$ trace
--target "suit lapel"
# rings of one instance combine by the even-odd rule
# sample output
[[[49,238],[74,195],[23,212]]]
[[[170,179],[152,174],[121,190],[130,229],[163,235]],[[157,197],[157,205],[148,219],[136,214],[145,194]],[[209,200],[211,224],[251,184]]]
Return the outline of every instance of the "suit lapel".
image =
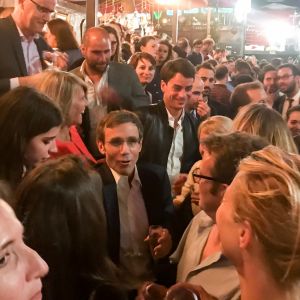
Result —
[[[109,168],[106,163],[99,165],[97,168],[102,178],[103,184],[103,198],[106,215],[108,231],[109,250],[112,260],[117,263],[119,261],[120,239],[120,229],[119,210],[117,192],[117,187],[113,176]]]
[[[35,44],[36,44],[40,59],[42,68],[43,70],[47,68],[47,66],[43,58],[43,53],[42,53],[44,49],[43,48],[42,43],[42,39],[40,38],[36,39],[34,39]]]
[[[10,16],[8,19],[8,29],[10,33],[8,36],[10,36],[11,41],[13,50],[15,53],[17,62],[18,62],[22,76],[26,76],[28,75],[26,67],[25,60],[21,43],[19,32],[14,21],[12,17]]]

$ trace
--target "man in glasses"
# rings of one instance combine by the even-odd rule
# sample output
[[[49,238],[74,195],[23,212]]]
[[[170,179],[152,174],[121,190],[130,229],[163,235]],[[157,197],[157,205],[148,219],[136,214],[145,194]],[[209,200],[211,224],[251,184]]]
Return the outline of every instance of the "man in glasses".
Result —
[[[0,20],[0,39],[2,42],[0,46],[0,95],[11,89],[20,85],[33,85],[37,78],[36,74],[40,73],[46,66],[43,60],[43,51],[53,51],[40,36],[44,26],[50,19],[51,14],[53,13],[56,5],[56,0],[17,0],[14,11],[11,16]],[[57,62],[61,68],[65,66],[67,62],[65,56],[60,56]]]
[[[215,70],[213,66],[209,63],[208,62],[204,62],[203,64],[197,66],[196,69],[196,74],[201,78],[204,83],[204,88],[203,97],[208,100],[207,101],[209,108],[210,106],[211,112],[211,116],[215,115],[219,115],[228,116],[229,112],[226,106],[216,101],[212,96],[212,91],[214,87],[215,79]]]
[[[214,135],[209,136],[202,142],[209,154],[202,162],[200,170],[196,169],[193,174],[194,181],[199,187],[199,206],[202,210],[193,218],[182,237],[177,249],[174,254],[170,257],[172,261],[178,263],[177,274],[177,282],[186,282],[201,286],[211,295],[219,299],[239,299],[239,279],[234,267],[225,256],[223,256],[217,229],[215,223],[217,210],[221,203],[224,193],[236,174],[239,161],[254,151],[259,150],[266,146],[266,142],[262,139],[245,133],[233,133],[231,134],[218,136]]]
[[[284,94],[284,96],[280,98],[274,103],[273,108],[277,110],[282,116],[282,117],[286,119],[286,113],[290,108],[300,104],[300,94],[299,79],[300,71],[295,65],[291,64],[283,64],[278,67],[277,72],[277,82],[280,92]]]
[[[105,162],[97,165],[96,169],[101,176],[103,183],[103,198],[107,221],[107,228],[109,241],[108,245],[110,257],[121,269],[133,288],[137,289],[145,280],[153,280],[158,274],[154,272],[154,262],[161,264],[159,259],[169,254],[172,244],[169,232],[173,208],[171,197],[170,183],[165,169],[159,166],[151,164],[136,164],[142,147],[143,127],[137,115],[128,111],[122,110],[110,112],[100,122],[97,129],[97,142],[100,152],[105,155]],[[149,246],[145,239],[148,235],[149,225],[162,225],[160,233],[150,251]]]

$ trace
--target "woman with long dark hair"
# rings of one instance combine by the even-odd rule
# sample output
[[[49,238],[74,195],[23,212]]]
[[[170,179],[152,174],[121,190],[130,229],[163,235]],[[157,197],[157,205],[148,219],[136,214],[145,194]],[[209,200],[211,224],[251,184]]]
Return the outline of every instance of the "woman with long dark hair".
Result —
[[[48,275],[43,281],[43,300],[61,299],[68,300],[88,300],[94,289],[118,284],[116,268],[108,257],[107,248],[106,219],[102,201],[102,182],[98,174],[89,168],[80,158],[71,155],[54,160],[50,160],[36,168],[25,177],[16,194],[16,209],[17,215],[24,225],[26,241],[30,246],[39,253],[48,264],[50,270]]]
[[[42,161],[50,158],[50,152],[56,150],[55,139],[60,130],[62,119],[61,113],[59,109],[48,97],[29,87],[18,87],[3,95],[0,100],[0,178],[8,183],[12,188],[16,187],[27,172]]]

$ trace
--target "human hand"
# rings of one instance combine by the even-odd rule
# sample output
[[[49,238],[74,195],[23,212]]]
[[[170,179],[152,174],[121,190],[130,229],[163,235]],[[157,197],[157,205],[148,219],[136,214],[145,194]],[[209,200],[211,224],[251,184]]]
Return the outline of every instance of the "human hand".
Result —
[[[172,239],[168,229],[161,227],[163,226],[156,225],[152,225],[150,226],[149,227],[149,234],[146,238],[145,241],[150,243],[149,244],[150,249],[153,259],[156,260],[166,257],[170,252],[172,248]]]
[[[186,181],[187,179],[188,174],[184,173],[181,173],[177,175],[173,183],[172,188],[172,193],[174,196],[177,195],[181,194],[181,191],[182,187]]]
[[[138,290],[138,294],[135,300],[164,300],[165,296],[167,292],[167,288],[161,285],[156,284],[152,282],[147,282],[142,285],[142,287]]]
[[[199,101],[197,108],[197,113],[202,119],[207,118],[210,116],[211,110],[207,103],[208,102],[203,101]]]
[[[217,300],[216,298],[210,295],[200,286],[198,286],[186,283],[177,283],[169,288],[166,295],[165,300],[193,300],[195,299],[200,300]]]
[[[107,87],[102,87],[102,88],[98,90],[98,96],[104,106],[105,105],[109,104],[116,105],[121,105],[122,100],[115,90],[113,88],[106,86]]]
[[[24,86],[35,87],[41,78],[41,77],[43,73],[42,72],[33,75],[21,77],[18,78],[20,86]]]
[[[68,67],[68,62],[69,58],[67,53],[61,52],[54,52],[55,56],[55,59],[53,61],[53,65],[61,70],[65,70],[66,71]]]

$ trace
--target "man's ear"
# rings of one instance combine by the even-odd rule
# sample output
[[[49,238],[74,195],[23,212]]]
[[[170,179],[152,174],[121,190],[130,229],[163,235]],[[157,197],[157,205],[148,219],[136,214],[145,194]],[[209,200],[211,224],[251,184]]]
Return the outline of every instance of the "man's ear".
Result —
[[[139,152],[141,152],[142,148],[143,139],[142,137],[139,143]]]
[[[85,54],[86,48],[84,44],[81,44],[80,46],[80,50],[83,57],[85,58]]]
[[[241,249],[245,249],[249,247],[250,243],[252,242],[255,237],[255,232],[254,234],[253,229],[249,221],[243,221],[240,223],[239,232],[239,245]]]
[[[101,154],[105,155],[106,152],[105,149],[104,143],[102,141],[98,141],[97,143],[98,149],[99,150]]]
[[[164,94],[166,86],[167,85],[165,81],[161,80],[161,89]]]
[[[221,200],[222,199],[223,199],[225,193],[227,188],[228,188],[228,184],[227,184],[221,183],[223,184],[219,184],[219,187],[218,192]]]

